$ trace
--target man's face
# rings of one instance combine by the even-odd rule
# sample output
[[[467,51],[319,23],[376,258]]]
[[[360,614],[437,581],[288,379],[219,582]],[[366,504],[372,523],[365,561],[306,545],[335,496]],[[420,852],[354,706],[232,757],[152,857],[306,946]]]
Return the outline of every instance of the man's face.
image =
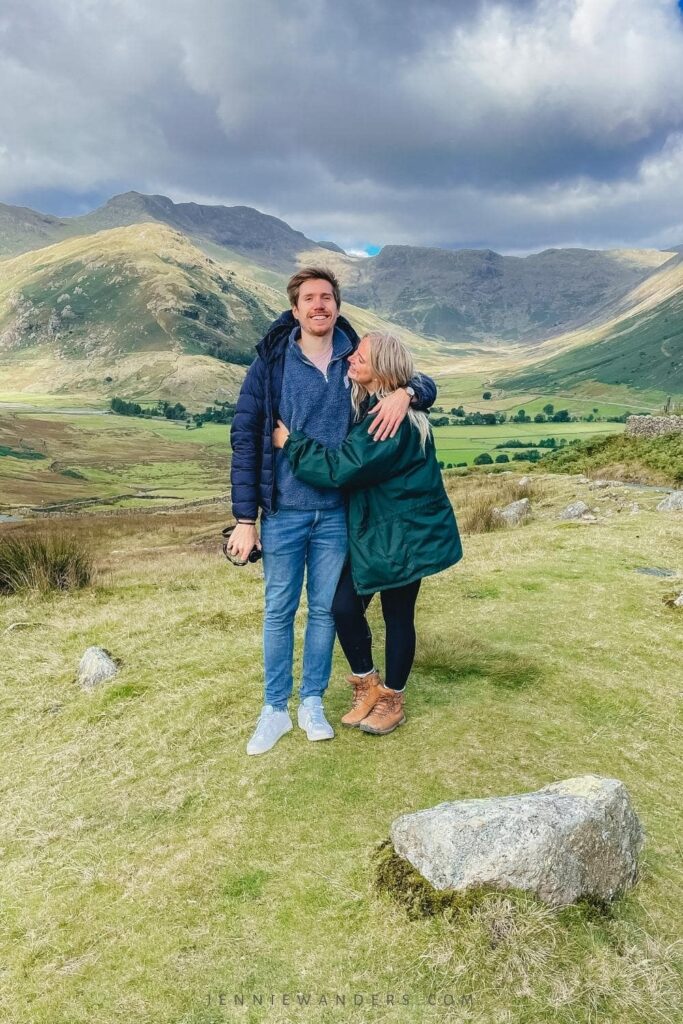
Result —
[[[338,317],[339,313],[331,283],[323,279],[312,279],[304,282],[300,288],[297,305],[292,308],[293,315],[307,334],[321,337],[331,332]]]

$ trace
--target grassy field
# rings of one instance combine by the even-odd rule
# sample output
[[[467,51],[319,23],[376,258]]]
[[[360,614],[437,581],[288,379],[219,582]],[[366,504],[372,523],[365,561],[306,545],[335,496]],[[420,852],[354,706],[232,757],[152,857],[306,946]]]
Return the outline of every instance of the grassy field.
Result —
[[[591,413],[604,417],[622,415],[625,411],[659,413],[668,396],[665,392],[648,389],[637,390],[622,386],[609,386],[591,381],[586,382],[580,387],[538,391],[521,389],[511,390],[496,386],[496,375],[491,371],[483,370],[479,373],[436,373],[435,378],[438,388],[437,404],[446,410],[463,404],[466,410],[492,411],[497,410],[504,411],[511,415],[522,408],[531,415],[542,411],[545,404],[552,403],[556,410],[567,408],[572,415],[586,416]],[[485,391],[491,392],[491,400],[485,400],[481,397]]]
[[[309,744],[297,727],[266,756],[248,759],[244,751],[261,699],[260,635],[262,582],[258,566],[235,570],[218,553],[216,511],[103,519],[83,517],[68,520],[68,530],[95,548],[98,572],[94,587],[50,598],[19,596],[0,598],[0,850],[1,866],[0,999],[11,1024],[213,1024],[221,1022],[409,1022],[673,1024],[681,1020],[681,846],[680,611],[664,603],[683,583],[634,573],[637,567],[660,566],[681,570],[682,515],[655,513],[653,492],[589,491],[565,477],[540,478],[532,491],[533,520],[518,530],[464,537],[464,562],[425,583],[418,605],[418,652],[407,701],[408,724],[384,739],[342,730],[332,743]],[[604,914],[585,906],[554,913],[528,899],[489,895],[469,913],[411,920],[398,903],[375,889],[372,854],[396,815],[452,799],[522,792],[587,771],[623,779],[647,832],[641,880],[633,891]],[[104,644],[121,662],[119,678],[87,696],[73,682],[80,654],[90,644]],[[344,663],[337,654],[326,706],[335,725],[347,706]],[[560,523],[556,511],[579,496],[596,508],[597,523]],[[449,476],[456,509],[465,509],[475,490],[500,481]],[[372,608],[375,637],[382,642],[381,620]]]
[[[510,448],[495,449],[497,445],[513,439],[537,443],[542,438],[555,437],[558,443],[562,437],[569,443],[576,438],[584,439],[596,436],[605,436],[623,432],[625,425],[617,423],[574,423],[519,424],[515,423],[492,426],[454,426],[433,428],[438,458],[446,463],[467,462],[469,466],[477,455],[487,451],[493,458],[505,451],[511,457],[518,449]]]
[[[148,505],[154,501],[165,503],[212,497],[227,493],[229,473],[228,426],[208,424],[200,429],[186,429],[185,424],[165,420],[122,417],[102,413],[44,412],[21,412],[16,410],[0,416],[0,445],[17,452],[23,449],[45,456],[38,460],[19,459],[10,455],[0,456],[0,506],[43,506],[58,502],[71,502],[95,498],[109,500],[122,495],[122,502]]]
[[[228,425],[206,424],[201,429],[186,429],[185,424],[165,420],[115,416],[86,409],[77,410],[73,397],[69,406],[46,406],[47,411],[33,411],[7,399],[4,409],[0,408],[0,507],[37,506],[99,498],[126,506],[132,504],[149,505],[151,501],[170,503],[219,496],[228,490],[230,452]],[[446,463],[472,462],[475,456],[485,451],[496,455],[495,445],[513,438],[535,440],[549,436],[574,438],[622,432],[623,424],[529,424],[484,427],[442,427],[434,430],[439,458]],[[17,452],[32,453],[39,458],[18,458]]]

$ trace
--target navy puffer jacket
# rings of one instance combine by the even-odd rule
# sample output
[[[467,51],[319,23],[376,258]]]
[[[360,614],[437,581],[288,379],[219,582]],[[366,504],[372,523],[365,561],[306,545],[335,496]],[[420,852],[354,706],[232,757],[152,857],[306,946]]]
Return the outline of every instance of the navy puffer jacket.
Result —
[[[286,310],[270,327],[263,339],[256,347],[257,357],[249,367],[239,395],[230,435],[232,450],[231,479],[233,516],[237,519],[256,520],[260,508],[267,513],[275,509],[275,472],[272,433],[277,422],[282,386],[283,371],[288,340],[292,330],[298,324],[290,310]],[[431,378],[421,375],[411,381],[420,409],[429,409],[436,397],[436,387]],[[361,339],[344,316],[338,316],[337,325],[350,340],[354,350]]]

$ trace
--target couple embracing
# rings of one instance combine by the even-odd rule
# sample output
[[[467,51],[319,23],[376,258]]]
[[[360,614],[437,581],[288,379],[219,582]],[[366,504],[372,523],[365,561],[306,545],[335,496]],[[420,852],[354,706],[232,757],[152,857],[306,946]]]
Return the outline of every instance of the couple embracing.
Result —
[[[334,732],[324,713],[323,698],[329,679],[335,634],[351,667],[352,705],[341,724],[383,736],[405,722],[404,694],[415,653],[414,611],[421,580],[457,562],[462,554],[457,525],[443,485],[426,412],[437,394],[432,379],[415,373],[411,355],[403,343],[391,335],[373,332],[360,338],[340,312],[340,288],[334,274],[323,268],[306,268],[291,277],[287,289],[291,307],[275,321],[259,345],[240,392],[232,428],[232,504],[236,525],[228,545],[233,556],[244,561],[255,546],[262,549],[265,581],[265,608],[263,638],[265,681],[264,705],[246,751],[250,754],[263,754],[293,727],[287,705],[293,689],[294,620],[305,580],[308,606],[297,722],[311,741],[333,739]],[[384,678],[375,667],[366,610],[374,593],[379,593],[386,630]],[[255,524],[261,511],[260,538]]]

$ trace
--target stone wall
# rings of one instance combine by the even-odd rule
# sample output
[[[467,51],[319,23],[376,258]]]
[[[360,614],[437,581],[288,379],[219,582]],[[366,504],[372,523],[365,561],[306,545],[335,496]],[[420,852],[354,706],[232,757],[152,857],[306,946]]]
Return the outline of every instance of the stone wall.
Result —
[[[635,415],[627,418],[625,432],[627,436],[638,437],[652,437],[683,432],[683,416],[649,416]]]

